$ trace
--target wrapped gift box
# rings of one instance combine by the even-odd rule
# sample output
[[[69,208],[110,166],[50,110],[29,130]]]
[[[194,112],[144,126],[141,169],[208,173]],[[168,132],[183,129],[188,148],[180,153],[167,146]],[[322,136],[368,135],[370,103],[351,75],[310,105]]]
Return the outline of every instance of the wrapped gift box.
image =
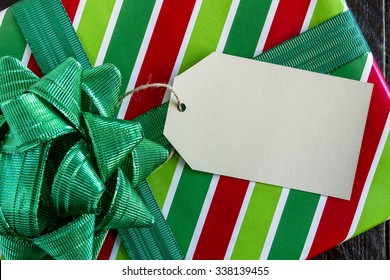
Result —
[[[149,177],[148,181],[167,221],[186,259],[303,259],[310,258],[390,218],[390,143],[387,139],[390,127],[390,91],[373,56],[369,53],[330,74],[375,84],[351,199],[347,201],[299,191],[193,171],[177,154]],[[251,58],[339,14],[348,9],[343,0],[190,0],[186,1],[172,0],[94,0],[63,0],[63,3],[92,64],[96,66],[108,62],[115,64],[121,71],[123,78],[122,90],[126,91],[143,84],[156,82],[169,83],[179,73],[184,71],[214,51]],[[0,56],[11,55],[20,59],[38,74],[38,68],[10,10],[0,12]],[[131,119],[168,100],[170,92],[160,89],[153,89],[134,95],[124,101],[119,114],[120,118]],[[108,236],[99,255],[100,259],[124,259],[128,257],[119,237],[112,231]]]

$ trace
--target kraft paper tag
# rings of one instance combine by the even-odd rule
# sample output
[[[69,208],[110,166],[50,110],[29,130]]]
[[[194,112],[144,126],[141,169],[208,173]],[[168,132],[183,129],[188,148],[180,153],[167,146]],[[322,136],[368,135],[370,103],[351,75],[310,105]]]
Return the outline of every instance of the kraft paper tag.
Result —
[[[279,66],[217,53],[213,53],[190,69],[176,77],[173,84],[176,93],[187,107],[183,113],[177,109],[177,100],[171,97],[164,133],[174,147],[192,169],[227,176],[326,195],[344,199],[350,198],[371,96],[373,85],[356,81]]]

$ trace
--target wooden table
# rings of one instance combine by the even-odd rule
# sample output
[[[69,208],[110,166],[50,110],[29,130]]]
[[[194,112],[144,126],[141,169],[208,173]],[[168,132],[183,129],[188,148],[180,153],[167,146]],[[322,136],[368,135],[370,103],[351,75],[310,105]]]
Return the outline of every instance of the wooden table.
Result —
[[[390,0],[346,0],[366,38],[375,58],[382,70],[388,83],[390,83]],[[352,239],[347,241],[340,245],[316,257],[315,259],[325,260],[336,259],[357,259],[364,260],[368,259],[381,260],[390,259],[390,223],[388,221]]]

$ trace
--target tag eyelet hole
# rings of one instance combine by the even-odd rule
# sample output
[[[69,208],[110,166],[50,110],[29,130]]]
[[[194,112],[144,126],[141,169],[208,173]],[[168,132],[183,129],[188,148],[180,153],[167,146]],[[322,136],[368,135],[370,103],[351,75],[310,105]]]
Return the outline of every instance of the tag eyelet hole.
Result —
[[[179,105],[177,106],[179,111],[181,112],[185,112],[186,109],[186,105],[183,103],[179,103],[181,104],[177,104]]]

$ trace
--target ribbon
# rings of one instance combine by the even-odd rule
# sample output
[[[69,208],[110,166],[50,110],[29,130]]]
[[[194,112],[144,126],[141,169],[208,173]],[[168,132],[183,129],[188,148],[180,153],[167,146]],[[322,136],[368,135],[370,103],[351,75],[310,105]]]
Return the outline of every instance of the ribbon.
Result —
[[[330,73],[347,64],[370,52],[370,49],[351,11],[348,10],[324,22],[313,28],[278,45],[254,58],[256,60],[310,71],[320,73]]]
[[[95,259],[109,229],[125,229],[137,227],[147,227],[153,225],[154,219],[148,208],[138,194],[136,188],[153,170],[167,160],[168,150],[159,144],[145,138],[141,122],[119,120],[115,118],[119,109],[118,105],[121,77],[117,68],[110,63],[83,71],[80,64],[74,58],[69,58],[40,79],[15,58],[5,57],[0,59],[0,101],[1,105],[0,126],[1,148],[0,161],[0,244],[6,259],[38,259],[50,257],[57,259]]]

